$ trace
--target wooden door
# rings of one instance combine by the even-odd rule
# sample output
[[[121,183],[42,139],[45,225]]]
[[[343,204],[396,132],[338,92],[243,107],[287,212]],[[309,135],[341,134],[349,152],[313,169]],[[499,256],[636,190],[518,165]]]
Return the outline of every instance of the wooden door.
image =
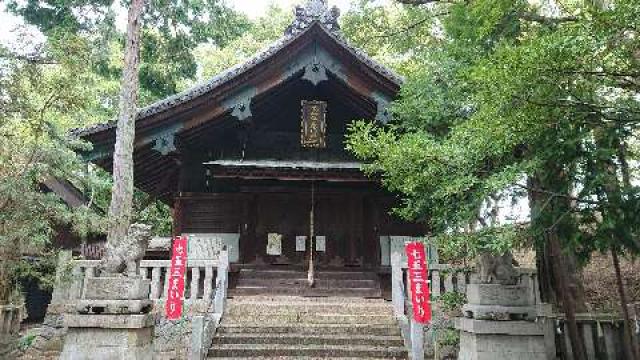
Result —
[[[283,193],[276,193],[272,194],[260,194],[257,198],[256,227],[255,235],[256,253],[268,264],[302,264],[304,260],[304,252],[296,252],[296,236],[308,234],[309,230],[309,209],[303,198],[299,195]],[[281,256],[267,254],[268,236],[272,233],[281,235]]]

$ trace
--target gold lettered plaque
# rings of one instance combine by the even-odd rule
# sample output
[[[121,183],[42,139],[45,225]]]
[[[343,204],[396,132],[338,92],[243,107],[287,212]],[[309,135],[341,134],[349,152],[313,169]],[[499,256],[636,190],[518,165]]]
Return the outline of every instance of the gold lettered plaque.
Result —
[[[311,101],[303,100],[302,105],[301,142],[302,147],[311,148],[326,148],[326,119],[327,103],[323,101]]]

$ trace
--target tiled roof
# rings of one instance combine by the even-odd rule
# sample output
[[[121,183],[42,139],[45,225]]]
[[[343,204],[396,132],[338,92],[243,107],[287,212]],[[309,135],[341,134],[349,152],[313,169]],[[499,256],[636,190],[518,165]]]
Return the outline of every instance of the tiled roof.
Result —
[[[305,7],[297,7],[296,12],[296,20],[287,30],[284,36],[267,47],[246,61],[230,68],[217,75],[208,81],[194,86],[191,88],[147,106],[139,110],[136,120],[149,117],[190,101],[208,93],[220,86],[236,78],[272,57],[276,53],[282,50],[294,41],[308,32],[316,24],[334,40],[359,60],[393,83],[399,86],[403,83],[403,78],[371,58],[362,51],[350,45],[340,34],[337,25],[337,16],[335,8],[330,10],[326,7],[326,0],[310,0]],[[86,128],[73,130],[71,134],[81,137],[90,135],[111,129],[116,127],[116,120],[105,123],[99,124]]]

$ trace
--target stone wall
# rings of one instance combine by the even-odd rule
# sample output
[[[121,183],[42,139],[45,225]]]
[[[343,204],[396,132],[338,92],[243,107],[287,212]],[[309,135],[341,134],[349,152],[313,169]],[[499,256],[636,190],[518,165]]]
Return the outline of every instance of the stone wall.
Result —
[[[170,321],[161,316],[157,316],[153,343],[154,359],[162,360],[187,359],[190,349],[192,326],[192,315],[186,315],[180,320],[174,321]]]
[[[45,318],[42,326],[26,334],[27,336],[31,335],[36,336],[31,343],[25,350],[23,354],[23,359],[44,360],[57,359],[61,353],[65,335],[67,330],[63,327],[62,315],[56,314],[48,314]]]
[[[35,336],[26,349],[22,351],[16,348],[17,339],[12,339],[12,347],[1,346],[0,350],[5,349],[4,353],[0,351],[0,359],[47,360],[58,359],[62,351],[66,329],[63,325],[61,314],[48,314],[41,327],[31,330],[28,334]],[[185,316],[179,321],[168,321],[162,315],[163,309],[159,308],[155,310],[156,317],[153,346],[155,360],[176,360],[187,359],[190,351],[192,327],[192,316],[185,311]]]

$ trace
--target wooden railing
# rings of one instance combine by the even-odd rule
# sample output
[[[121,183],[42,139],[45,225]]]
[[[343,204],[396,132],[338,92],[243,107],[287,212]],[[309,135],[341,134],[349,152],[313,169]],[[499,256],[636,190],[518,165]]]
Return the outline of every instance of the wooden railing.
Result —
[[[392,299],[395,315],[399,322],[405,343],[412,359],[417,360],[424,360],[424,330],[422,325],[413,321],[410,306],[409,295],[409,284],[407,274],[407,263],[399,253],[392,253],[391,257],[392,277]],[[428,276],[431,298],[436,299],[446,293],[455,292],[466,293],[466,286],[473,281],[476,274],[467,269],[444,264],[428,264]],[[538,291],[538,285],[537,272],[533,269],[519,268],[519,283],[528,285],[531,290],[532,303],[540,304],[540,295]]]
[[[623,319],[616,314],[576,314],[576,320],[579,332],[582,336],[587,354],[588,359],[617,360],[622,360],[626,358],[625,349],[626,340],[624,334]],[[567,332],[565,320],[563,314],[557,314],[556,329],[555,333],[556,339],[556,354],[560,359],[573,360],[574,358]],[[637,339],[640,334],[640,322],[634,321],[633,327],[634,337],[632,346],[640,349],[640,344]]]

